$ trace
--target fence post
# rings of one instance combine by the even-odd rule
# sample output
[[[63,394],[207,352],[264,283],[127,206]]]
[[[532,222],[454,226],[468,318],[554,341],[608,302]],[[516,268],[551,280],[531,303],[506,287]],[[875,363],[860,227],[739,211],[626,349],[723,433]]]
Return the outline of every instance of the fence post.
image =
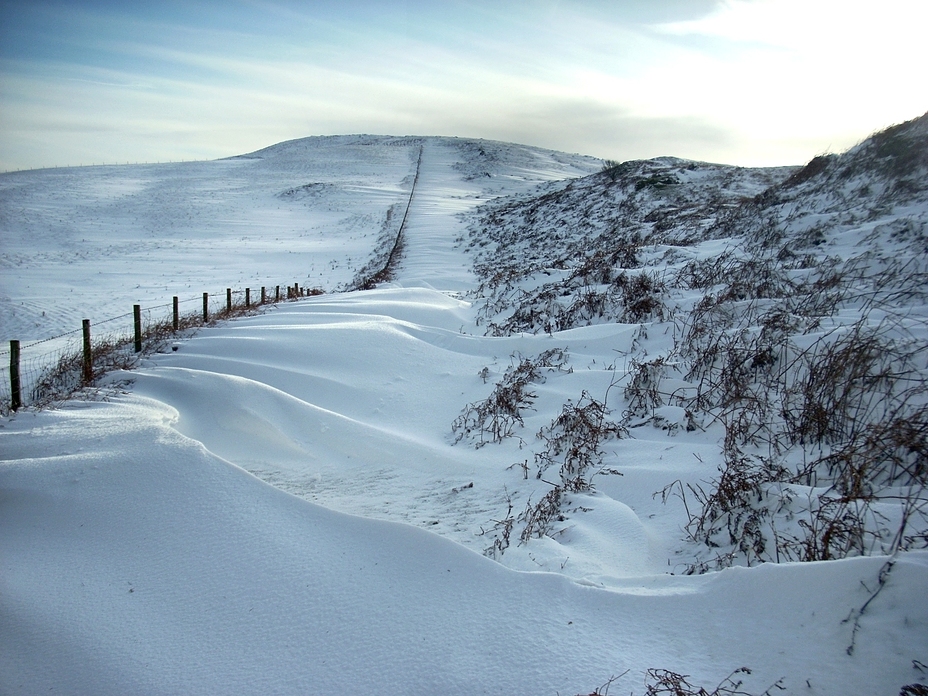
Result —
[[[179,300],[178,296],[173,296],[173,319],[172,326],[174,332],[178,331],[179,325]]]
[[[141,352],[142,348],[141,314],[141,306],[138,304],[133,305],[134,327],[134,348],[136,353]]]
[[[232,292],[231,288],[226,288],[227,309],[227,313],[231,313],[232,309]]]
[[[11,391],[11,408],[14,412],[22,406],[20,376],[20,340],[10,340],[10,369]]]
[[[92,381],[93,375],[92,352],[90,329],[90,320],[85,318],[82,322],[83,344],[83,363],[82,376],[84,384],[88,384]]]
[[[261,286],[261,305],[264,305],[266,302],[266,290],[265,286]]]
[[[246,308],[250,308],[250,288],[246,287],[245,292],[245,304]]]
[[[208,293],[204,291],[203,296],[203,324],[207,323],[209,319],[208,304]]]
[[[279,303],[280,301],[280,286],[278,285],[276,286],[275,299],[275,303]]]
[[[295,282],[294,289],[294,295],[297,299],[301,296],[299,284]]]

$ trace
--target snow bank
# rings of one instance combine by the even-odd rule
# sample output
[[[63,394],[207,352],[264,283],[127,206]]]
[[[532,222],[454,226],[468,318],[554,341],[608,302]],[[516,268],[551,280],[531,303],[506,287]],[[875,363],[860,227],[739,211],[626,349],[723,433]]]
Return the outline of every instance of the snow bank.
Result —
[[[841,621],[869,597],[884,559],[730,570],[700,577],[643,576],[611,590],[578,585],[557,574],[514,572],[435,535],[406,525],[373,521],[331,512],[268,486],[173,429],[176,412],[156,400],[126,393],[108,403],[75,403],[59,411],[17,417],[1,431],[5,461],[0,469],[0,555],[2,566],[0,673],[5,693],[37,693],[55,689],[71,693],[379,693],[383,694],[576,693],[631,667],[625,686],[637,687],[642,666],[665,666],[713,683],[741,664],[757,667],[751,683],[764,686],[783,676],[789,688],[806,693],[877,693],[910,677],[911,660],[924,652],[928,609],[923,601],[927,553],[901,558],[871,615],[863,615],[853,657],[846,654],[852,628]]]
[[[500,219],[539,239],[519,238],[505,250],[510,263],[562,256],[555,235],[603,181],[547,184],[537,205],[533,185],[596,170],[588,159],[485,141],[354,136],[291,141],[233,160],[171,168],[102,168],[0,176],[2,202],[19,202],[0,226],[7,248],[3,330],[37,323],[35,336],[52,331],[37,318],[43,295],[25,286],[59,277],[65,287],[81,287],[94,267],[113,296],[63,304],[63,316],[124,306],[122,266],[129,259],[151,287],[226,281],[229,269],[254,268],[247,250],[270,254],[275,270],[301,271],[336,286],[368,252],[388,208],[406,195],[414,156],[423,148],[422,174],[410,208],[406,255],[394,282],[381,290],[314,297],[199,331],[53,411],[23,411],[0,423],[0,693],[186,693],[585,694],[627,670],[612,692],[644,694],[648,668],[674,670],[710,690],[736,668],[748,666],[744,690],[759,694],[778,681],[790,694],[889,693],[921,680],[928,650],[928,551],[830,562],[739,567],[698,576],[674,575],[687,567],[684,505],[664,504],[653,494],[673,482],[698,484],[718,475],[720,428],[689,430],[677,405],[625,424],[631,435],[604,443],[604,462],[622,475],[597,474],[594,490],[577,495],[549,535],[510,545],[498,564],[484,556],[505,517],[537,502],[552,486],[535,475],[536,434],[585,393],[617,410],[626,407],[618,382],[635,358],[658,354],[674,341],[670,325],[592,322],[562,331],[483,336],[467,294],[477,281],[464,241],[467,210],[499,194],[521,194],[545,225],[528,225],[518,205],[501,208]],[[452,434],[451,424],[467,405],[484,400],[507,369],[552,348],[566,353],[561,367],[540,367],[512,438],[482,447]],[[777,173],[694,168],[676,159],[636,167],[672,167],[735,201]],[[110,235],[151,244],[144,259],[106,245]],[[657,245],[646,251],[651,264],[686,253]],[[710,258],[728,242],[711,239],[697,253]],[[593,200],[595,221],[609,220],[608,207]],[[72,268],[64,251],[71,247],[87,257]],[[540,269],[539,275],[566,278],[570,269]],[[701,211],[709,202],[693,199],[679,210]],[[293,267],[283,263],[284,251],[304,254]],[[241,230],[252,222],[266,226],[253,236]],[[217,258],[215,243],[236,253]],[[94,232],[90,248],[75,240]]]

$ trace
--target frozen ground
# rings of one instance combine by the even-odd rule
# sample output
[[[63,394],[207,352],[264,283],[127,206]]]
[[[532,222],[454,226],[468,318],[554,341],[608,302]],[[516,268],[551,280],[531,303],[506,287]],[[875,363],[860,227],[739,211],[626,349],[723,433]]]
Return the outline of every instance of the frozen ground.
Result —
[[[743,690],[759,694],[776,682],[795,695],[897,693],[903,684],[924,683],[928,661],[928,552],[900,552],[887,575],[886,556],[734,568],[701,575],[681,575],[691,560],[683,539],[684,509],[652,495],[674,481],[697,484],[718,475],[722,429],[630,427],[631,436],[603,443],[606,471],[595,477],[595,489],[576,494],[551,533],[518,544],[518,527],[498,563],[485,557],[512,505],[517,513],[542,497],[550,485],[534,476],[535,434],[585,391],[621,412],[621,386],[609,387],[645,349],[660,351],[672,326],[649,320],[650,340],[638,324],[590,320],[562,330],[484,333],[487,308],[473,293],[479,281],[467,243],[477,203],[599,169],[593,160],[507,145],[450,139],[353,138],[293,141],[238,159],[158,170],[128,167],[0,176],[2,206],[4,330],[39,339],[59,330],[48,310],[60,300],[44,286],[81,289],[96,274],[107,293],[60,306],[64,322],[88,312],[120,313],[124,303],[157,301],[188,287],[302,282],[333,289],[350,281],[383,231],[389,207],[406,203],[420,147],[423,159],[406,229],[406,252],[394,282],[375,291],[321,295],[199,331],[131,371],[108,375],[102,389],[50,411],[21,411],[0,426],[0,692],[167,693],[585,694],[628,670],[609,693],[645,693],[647,669],[669,669],[710,690],[738,667],[750,667]],[[485,398],[511,365],[553,348],[566,350],[566,362],[530,385],[535,398],[512,438],[478,447],[467,437],[456,442],[451,426],[466,405]],[[548,240],[512,243],[514,264],[558,251]],[[759,193],[777,173],[746,173],[735,195]],[[137,243],[146,234],[152,247],[147,259],[108,243],[115,237]],[[59,254],[78,237],[94,240],[82,262]],[[140,279],[138,295],[124,287],[123,263]],[[517,219],[546,225],[546,210]],[[670,405],[659,412],[666,420],[681,417]],[[216,201],[190,190],[217,190]]]
[[[162,305],[174,296],[196,300],[204,293],[298,283],[331,291],[348,283],[369,256],[392,206],[404,207],[407,202],[422,139],[343,136],[290,141],[247,155],[209,162],[54,169],[4,174],[0,181],[0,338],[27,341],[49,338],[89,317],[93,323],[130,311],[133,304]],[[446,215],[469,208],[500,190],[521,191],[539,182],[594,172],[599,163],[591,158],[563,155],[537,149],[452,139],[432,139],[424,163],[427,174],[412,227],[422,228],[434,214]],[[505,152],[507,171],[488,177],[496,161],[482,162],[493,147]],[[479,176],[460,173],[464,165],[479,169]],[[428,254],[417,245],[411,252],[422,258]]]

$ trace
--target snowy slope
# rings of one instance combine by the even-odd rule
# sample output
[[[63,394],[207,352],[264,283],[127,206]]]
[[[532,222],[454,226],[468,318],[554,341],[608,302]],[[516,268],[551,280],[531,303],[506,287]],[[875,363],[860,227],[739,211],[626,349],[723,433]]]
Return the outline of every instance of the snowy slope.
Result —
[[[30,393],[42,369],[81,349],[81,320],[89,318],[93,337],[131,337],[133,304],[141,305],[145,325],[170,317],[172,296],[178,296],[182,315],[199,313],[204,291],[210,295],[212,315],[225,308],[226,288],[233,289],[235,302],[243,304],[246,287],[255,302],[263,286],[272,298],[279,286],[284,297],[290,284],[331,291],[355,285],[358,276],[378,263],[382,245],[392,246],[408,203],[423,143],[429,143],[427,184],[416,198],[410,233],[430,230],[432,208],[440,220],[496,196],[501,188],[520,192],[540,182],[590,173],[600,165],[592,158],[509,144],[458,139],[373,136],[312,137],[286,142],[247,155],[209,162],[58,169],[3,174],[0,183],[0,358],[9,361],[8,340],[21,341],[25,393]],[[436,255],[426,276],[448,278],[442,270],[447,259]],[[426,260],[433,250],[420,238],[411,252]],[[0,381],[0,398],[7,402],[11,390],[5,372]],[[470,277],[469,265],[453,260],[465,277]]]
[[[353,137],[286,142],[222,165],[263,172],[267,185],[215,174],[216,187],[241,186],[260,220],[272,196],[294,215],[318,215],[326,206],[368,207],[381,223],[358,234],[343,210],[319,229],[341,266],[318,262],[328,288],[347,283],[379,239],[390,206],[405,206],[420,153],[419,178],[409,207],[404,254],[392,282],[376,290],[318,296],[203,329],[142,360],[138,370],[112,373],[93,391],[53,411],[22,411],[0,423],[0,689],[10,693],[330,693],[585,694],[626,671],[611,692],[647,694],[649,669],[671,670],[710,690],[743,665],[744,692],[758,695],[778,681],[788,694],[897,693],[904,684],[924,683],[928,649],[928,556],[924,550],[806,563],[758,564],[751,556],[717,572],[687,575],[703,558],[685,532],[689,515],[673,492],[709,483],[726,463],[726,429],[709,405],[693,429],[677,401],[639,403],[625,388],[655,357],[677,361],[675,321],[720,287],[672,286],[681,269],[751,249],[732,233],[737,219],[750,237],[756,206],[782,204],[762,195],[800,170],[749,170],[663,159],[599,173],[596,161],[518,146],[456,139]],[[605,293],[616,278],[642,270],[660,274],[668,287],[655,290],[667,315],[625,301],[628,280],[608,292],[615,311],[560,313],[563,325],[546,328],[533,309]],[[529,371],[518,416],[507,421],[511,436],[490,443],[469,408]],[[610,430],[591,444],[572,440],[561,416],[583,413]],[[579,484],[560,497],[551,518],[526,517],[566,481]],[[566,479],[568,457],[558,443],[570,445],[593,465]],[[686,376],[667,368],[656,396],[688,388]],[[919,332],[920,305],[912,304],[910,332]],[[831,248],[850,256],[853,245],[836,240]],[[667,505],[655,493],[676,482]],[[213,254],[186,250],[203,264]],[[820,205],[813,191],[801,205]]]
[[[414,166],[413,145],[369,148],[357,139],[310,139],[286,146],[281,145],[247,157],[209,162],[151,165],[129,165],[25,172],[0,176],[0,227],[4,267],[0,321],[3,337],[24,340],[48,337],[89,317],[94,323],[129,310],[132,304],[162,305],[176,294],[185,299],[234,287],[303,283],[331,286],[350,277],[350,265],[365,256],[389,206],[403,201],[407,191],[403,184]]]
[[[672,666],[703,683],[720,681],[729,669],[746,664],[758,669],[750,683],[763,688],[784,675],[791,690],[804,693],[879,693],[911,675],[911,660],[922,654],[926,614],[921,583],[928,561],[923,553],[902,559],[881,599],[882,608],[864,621],[853,658],[845,654],[851,629],[841,621],[868,597],[860,582],[873,583],[883,560],[859,559],[842,563],[743,569],[696,577],[646,575],[610,591],[574,583],[556,574],[514,572],[435,535],[414,528],[335,514],[267,486],[177,432],[172,408],[142,395],[124,395],[109,403],[81,404],[6,424],[3,433],[2,504],[0,511],[3,573],[0,673],[4,693],[286,693],[336,693],[342,691],[385,694],[574,693],[591,689],[627,668],[634,670],[625,685],[640,688],[640,666]]]
[[[29,171],[0,174],[0,340],[32,341],[79,327],[83,317],[96,323],[131,310],[132,304],[164,305],[176,294],[184,300],[226,290],[298,283],[330,291],[348,283],[371,254],[391,208],[406,206],[422,139],[369,136],[310,137],[283,143],[243,156],[209,162],[107,166]],[[429,179],[443,202],[464,209],[485,198],[495,189],[522,190],[539,182],[590,173],[600,165],[591,157],[560,155],[536,148],[457,139],[427,139],[444,155],[435,172],[450,169],[450,190],[442,191],[437,179]],[[466,182],[455,168],[493,169],[485,161],[487,151],[506,154],[506,174]]]

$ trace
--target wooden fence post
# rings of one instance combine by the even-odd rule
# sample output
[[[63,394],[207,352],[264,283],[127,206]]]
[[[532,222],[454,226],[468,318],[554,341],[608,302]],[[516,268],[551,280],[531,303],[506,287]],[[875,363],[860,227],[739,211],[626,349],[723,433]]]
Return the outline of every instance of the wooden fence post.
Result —
[[[20,340],[10,340],[10,370],[11,392],[11,408],[14,412],[22,406],[20,376]]]
[[[294,289],[294,295],[297,299],[301,296],[299,284],[295,282]]]
[[[250,288],[246,287],[245,292],[245,306],[246,308],[250,308]]]
[[[85,318],[82,322],[83,346],[83,355],[82,376],[84,385],[91,383],[93,376],[93,370],[92,351],[90,331],[90,320]]]
[[[266,302],[266,290],[265,286],[261,286],[261,305],[264,305]]]
[[[208,304],[208,293],[204,291],[203,296],[203,324],[207,323],[209,319]]]
[[[141,314],[141,306],[138,304],[133,305],[134,327],[134,348],[136,353],[141,352],[142,348]]]
[[[227,309],[227,313],[231,313],[232,309],[232,292],[231,288],[226,288]]]
[[[178,331],[179,327],[179,300],[178,296],[173,296],[173,319],[172,326],[174,332]]]
[[[279,303],[280,301],[280,286],[278,285],[276,286],[275,299],[275,303]]]

